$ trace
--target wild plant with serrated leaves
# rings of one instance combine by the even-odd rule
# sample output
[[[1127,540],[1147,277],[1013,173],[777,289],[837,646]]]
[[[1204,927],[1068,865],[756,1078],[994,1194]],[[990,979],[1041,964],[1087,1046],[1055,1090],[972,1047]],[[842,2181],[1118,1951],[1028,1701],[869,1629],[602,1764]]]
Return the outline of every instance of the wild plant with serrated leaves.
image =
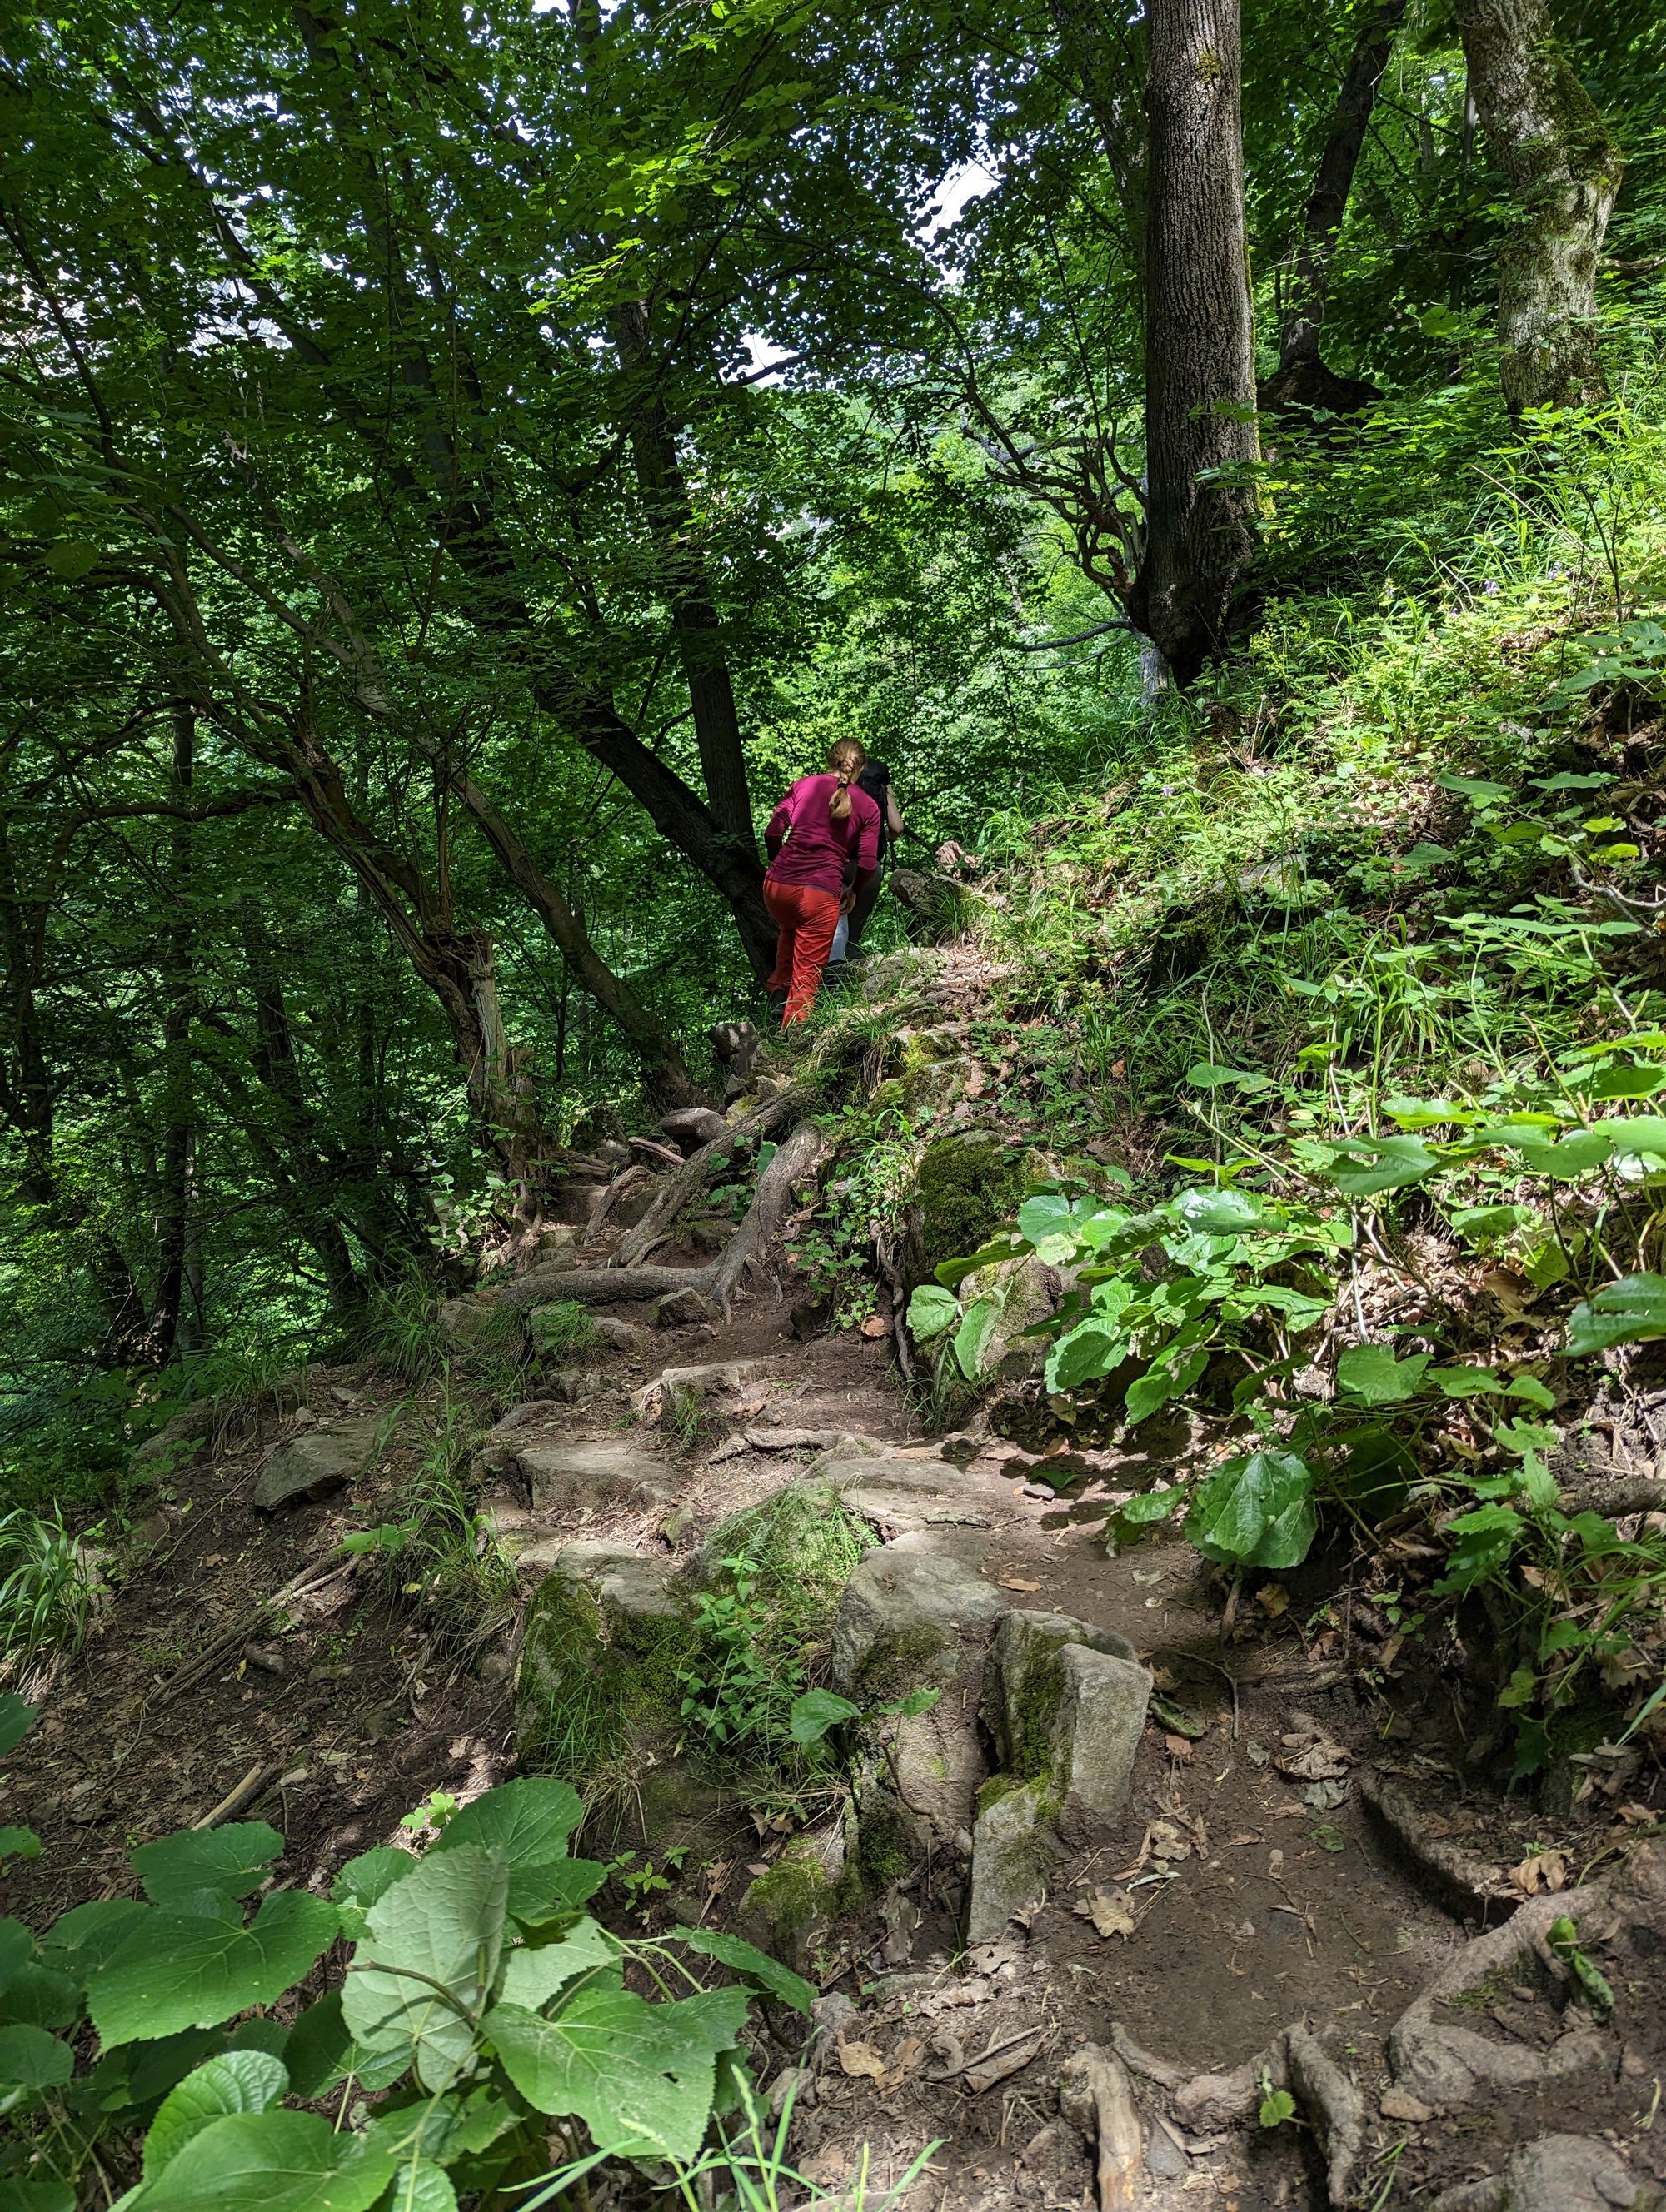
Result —
[[[585,1910],[608,1869],[568,1853],[583,1806],[567,1783],[526,1777],[453,1810],[424,1853],[377,1846],[344,1866],[328,1898],[269,1884],[283,1838],[260,1821],[161,1838],[131,1855],[143,1898],[102,1898],[72,1909],[38,1938],[16,1920],[0,1921],[0,2104],[8,2191],[28,2212],[75,2212],[82,2175],[93,2171],[125,2212],[441,2212],[459,2198],[545,2205],[609,2157],[640,2164],[693,2209],[731,2155],[750,2172],[763,2146],[741,2042],[757,1996],[806,2011],[812,1988],[738,1937],[683,1928],[660,1940],[621,1940]],[[351,1948],[345,1973],[290,2020],[286,2002],[342,1939]],[[33,1716],[16,1698],[0,1701],[0,1750],[18,1741]],[[729,1967],[739,1984],[702,1989],[690,1961],[694,1955]]]

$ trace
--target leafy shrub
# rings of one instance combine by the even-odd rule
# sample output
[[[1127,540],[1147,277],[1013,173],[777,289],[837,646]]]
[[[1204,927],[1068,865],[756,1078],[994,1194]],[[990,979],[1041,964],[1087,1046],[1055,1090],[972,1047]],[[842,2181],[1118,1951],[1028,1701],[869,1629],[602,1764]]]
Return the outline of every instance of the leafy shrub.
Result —
[[[37,1513],[21,1507],[0,1516],[0,1662],[12,1669],[26,1668],[52,1654],[75,1655],[84,1638],[94,1604],[94,1588],[82,1547],[65,1528],[58,1512]]]
[[[740,1940],[707,1929],[630,1942],[608,1933],[584,1909],[607,1870],[568,1854],[582,1804],[565,1783],[526,1778],[491,1790],[456,1812],[423,1856],[378,1846],[344,1866],[328,1899],[292,1888],[264,1889],[283,1840],[262,1823],[173,1834],[132,1853],[144,1899],[106,1899],[73,1908],[38,1941],[17,1921],[0,1921],[0,2092],[9,2191],[35,2212],[72,2212],[82,2173],[92,2166],[129,2183],[123,2211],[430,2212],[465,2194],[543,2182],[548,2194],[611,2156],[682,2179],[748,2151],[724,2142],[722,2122],[738,2112],[757,2142],[759,2118],[741,2047],[754,1993],[806,2011],[812,1988]],[[294,1996],[339,1938],[352,1947],[345,1973],[294,2015]],[[727,1966],[741,1984],[701,1987],[690,1954]],[[550,2167],[551,2135],[570,2154]]]

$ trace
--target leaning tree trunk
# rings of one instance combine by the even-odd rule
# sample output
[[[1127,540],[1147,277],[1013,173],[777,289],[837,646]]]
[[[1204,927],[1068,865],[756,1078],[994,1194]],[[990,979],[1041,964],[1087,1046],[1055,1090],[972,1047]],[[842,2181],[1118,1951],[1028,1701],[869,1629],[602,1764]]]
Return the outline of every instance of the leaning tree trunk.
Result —
[[[1509,181],[1518,215],[1499,252],[1498,329],[1503,393],[1512,416],[1528,409],[1587,404],[1604,396],[1596,343],[1595,286],[1601,252],[1623,167],[1620,151],[1557,44],[1547,0],[1457,0],[1457,12],[1473,95],[1493,160]]]
[[[1346,407],[1358,404],[1365,389],[1334,375],[1321,358],[1320,345],[1336,246],[1380,82],[1406,9],[1407,0],[1377,0],[1361,18],[1341,85],[1308,200],[1280,326],[1279,368],[1268,389],[1270,404]]]
[[[1255,552],[1256,493],[1251,472],[1259,458],[1241,146],[1239,15],[1237,0],[1152,0],[1146,100],[1149,135],[1146,336],[1146,540],[1128,611],[1162,653],[1176,683],[1184,689],[1225,640],[1233,595]]]

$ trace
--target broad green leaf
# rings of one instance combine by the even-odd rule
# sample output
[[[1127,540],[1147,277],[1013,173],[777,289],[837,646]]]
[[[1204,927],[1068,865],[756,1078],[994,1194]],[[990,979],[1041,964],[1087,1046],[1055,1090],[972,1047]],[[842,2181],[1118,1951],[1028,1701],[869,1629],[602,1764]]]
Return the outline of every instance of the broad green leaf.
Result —
[[[1432,1100],[1393,1095],[1383,1100],[1383,1110],[1405,1131],[1418,1131],[1427,1127],[1452,1125],[1462,1127],[1471,1125],[1476,1118],[1473,1111],[1452,1101]]]
[[[1629,1276],[1603,1287],[1588,1302],[1576,1305],[1569,1319],[1566,1349],[1570,1357],[1585,1357],[1618,1343],[1649,1340],[1666,1334],[1666,1278],[1651,1273]]]
[[[1130,1347],[1128,1337],[1111,1324],[1095,1316],[1085,1320],[1061,1338],[1049,1352],[1045,1370],[1045,1386],[1049,1392],[1064,1393],[1110,1373],[1128,1358]]]
[[[907,1315],[907,1326],[917,1342],[930,1341],[954,1325],[959,1315],[959,1303],[953,1292],[935,1285],[927,1284],[918,1286],[911,1297]]]
[[[1536,1377],[1525,1375],[1512,1378],[1506,1386],[1506,1393],[1547,1412],[1554,1410],[1557,1401],[1555,1394]]]
[[[49,2179],[24,2178],[0,2178],[0,2212],[76,2212],[77,2191],[69,2185]],[[130,2200],[125,2197],[117,2202],[124,2209]]]
[[[0,1919],[0,1994],[3,1992],[15,1977],[34,1957],[35,1947],[33,1936],[26,1925],[15,1918]]]
[[[509,1901],[512,1916],[525,1927],[538,1927],[581,1909],[605,1883],[609,1869],[599,1862],[571,1858],[555,1861],[540,1867],[523,1868],[510,1873]]]
[[[1350,1196],[1366,1196],[1420,1182],[1440,1166],[1438,1157],[1419,1138],[1409,1134],[1375,1140],[1351,1139],[1347,1152],[1335,1158],[1329,1172],[1339,1190]]]
[[[1497,1203],[1471,1207],[1453,1209],[1448,1218],[1454,1231],[1466,1237],[1491,1239],[1504,1237],[1536,1218],[1530,1208],[1512,1203]]]
[[[449,1821],[432,1849],[434,1853],[443,1853],[462,1846],[476,1845],[502,1850],[513,1874],[519,1869],[541,1868],[566,1856],[569,1841],[583,1818],[583,1802],[569,1783],[545,1777],[523,1777],[490,1790],[469,1802]]]
[[[60,2086],[70,2079],[74,2071],[74,2055],[68,2045],[38,2027],[23,2024],[0,2025],[0,2088],[20,2087],[32,2091]]]
[[[1043,1193],[1028,1197],[1018,1209],[1018,1231],[1046,1264],[1057,1264],[1073,1255],[1080,1243],[1079,1227],[1085,1218],[1099,1210],[1096,1200],[1070,1200],[1056,1194]]]
[[[1263,1450],[1229,1462],[1198,1487],[1186,1525],[1187,1536],[1206,1557],[1240,1565],[1280,1569],[1296,1565],[1306,1556],[1317,1527],[1311,1499],[1312,1474],[1300,1457],[1283,1450]]]
[[[1666,1069],[1661,1066],[1620,1063],[1597,1073],[1589,1084],[1591,1095],[1601,1101],[1651,1096],[1666,1084]]]
[[[419,1863],[415,1854],[395,1846],[381,1845],[368,1850],[346,1862],[338,1872],[331,1891],[331,1900],[339,1905],[354,1905],[367,1913],[394,1884],[413,1872]]]
[[[273,2109],[234,2114],[209,2122],[129,2202],[131,2212],[365,2212],[382,2195],[394,2167],[388,2155],[350,2133],[337,2133],[326,2119],[311,2113]]]
[[[453,2182],[443,2167],[426,2157],[397,2170],[391,2185],[386,2212],[457,2212],[458,2200]]]
[[[726,1965],[759,1988],[807,2015],[818,1993],[814,1986],[771,1957],[737,1936],[718,1930],[679,1927],[673,1930],[674,1937],[691,1949]]]
[[[1602,1124],[1591,1127],[1575,1130],[1556,1141],[1548,1144],[1523,1138],[1511,1140],[1524,1169],[1560,1180],[1572,1180],[1602,1166],[1619,1149],[1611,1133],[1617,1125]]]
[[[205,1893],[218,1894],[230,1905],[259,1888],[283,1849],[283,1838],[265,1822],[253,1822],[172,1834],[134,1850],[131,1858],[147,1896],[158,1906],[192,1911]]]
[[[787,1729],[793,1741],[807,1747],[821,1741],[832,1728],[860,1717],[862,1708],[846,1698],[826,1689],[816,1688],[803,1692],[792,1705]]]
[[[583,2121],[599,2150],[637,2157],[660,2156],[687,2162],[696,2156],[713,2105],[715,2052],[733,2045],[745,2020],[748,2001],[745,1990],[729,1988],[671,2004],[653,2004],[629,1991],[583,1990],[553,2021],[503,2005],[487,2015],[485,2031],[513,2084],[536,2109],[555,2117],[576,2116]]]
[[[1428,1370],[1427,1377],[1448,1398],[1461,1399],[1474,1396],[1502,1395],[1505,1387],[1499,1377],[1490,1369],[1468,1366],[1433,1367]]]
[[[1511,1506],[1492,1502],[1452,1519],[1443,1531],[1450,1545],[1446,1574],[1432,1586],[1437,1594],[1468,1590],[1498,1571],[1507,1562],[1528,1523]]]
[[[0,1755],[3,1755],[16,1747],[33,1725],[37,1717],[37,1709],[13,1692],[0,1693]]]
[[[0,1827],[0,1861],[13,1856],[27,1862],[39,1859],[43,1850],[40,1838],[33,1829],[24,1826],[9,1825]]]
[[[333,1905],[303,1892],[285,1889],[267,1896],[249,1927],[200,1916],[152,1909],[88,1979],[88,2008],[106,2049],[134,2040],[167,2035],[192,2026],[212,2027],[240,2011],[272,2003],[303,1976],[337,1936],[339,1923]]]
[[[1267,1202],[1239,1189],[1211,1188],[1189,1190],[1177,1194],[1170,1202],[1170,1210],[1192,1230],[1212,1235],[1232,1235],[1264,1225],[1269,1211]]]
[[[446,2087],[473,2048],[474,2023],[496,1979],[508,1912],[509,1871],[503,1850],[466,1843],[446,1850],[432,1850],[416,1871],[384,1894],[369,1913],[367,1936],[358,1946],[343,1992],[344,2019],[355,2040],[372,2052],[406,2052],[423,2086],[434,2091]]]
[[[1154,1364],[1146,1374],[1130,1383],[1125,1395],[1125,1415],[1129,1426],[1137,1426],[1164,1403],[1183,1394],[1198,1380],[1208,1363],[1209,1353],[1207,1346],[1197,1346],[1174,1364]]]
[[[1232,1085],[1246,1095],[1254,1095],[1274,1087],[1272,1079],[1259,1071],[1246,1070],[1210,1062],[1195,1064],[1188,1072],[1187,1081],[1195,1087],[1210,1090]]]
[[[1599,1126],[1610,1137],[1616,1157],[1666,1157],[1666,1117],[1657,1115],[1635,1115],[1624,1120],[1604,1122]]]
[[[1000,1305],[996,1299],[987,1297],[977,1299],[967,1311],[957,1332],[953,1346],[955,1358],[962,1373],[968,1381],[976,1382],[982,1376],[983,1362],[1000,1319]]]
[[[1489,779],[1462,776],[1452,773],[1441,773],[1437,780],[1442,787],[1458,793],[1483,805],[1493,805],[1508,801],[1511,795],[1509,788]]]
[[[53,1960],[84,1982],[137,1925],[148,1917],[149,1908],[133,1899],[98,1899],[73,1908],[60,1917],[45,1938],[45,1949]],[[0,1969],[0,1987],[3,1987],[3,1971]]]
[[[0,2018],[53,2030],[70,2027],[77,2022],[82,2010],[80,1990],[76,1979],[57,1967],[32,1959],[12,1973],[0,1998]]]
[[[1336,1378],[1339,1388],[1371,1406],[1403,1403],[1416,1395],[1432,1356],[1420,1353],[1402,1361],[1396,1360],[1391,1346],[1383,1344],[1361,1344],[1350,1346],[1341,1352],[1336,1364]]]
[[[264,2112],[280,2102],[290,2086],[287,2070],[281,2060],[261,2052],[245,2050],[230,2051],[204,2064],[171,2091],[157,2112],[143,2146],[143,2171],[147,2179],[160,2172],[185,2146],[213,2121],[235,2113]]]
[[[556,1992],[583,1975],[617,1966],[620,1954],[619,1947],[594,1920],[584,1919],[563,1940],[546,1946],[517,1948],[508,1956],[498,1993],[499,2000],[529,2011],[540,2011]]]
[[[84,541],[64,541],[50,547],[44,556],[45,564],[53,575],[64,581],[76,582],[88,574],[100,558],[98,547]]]

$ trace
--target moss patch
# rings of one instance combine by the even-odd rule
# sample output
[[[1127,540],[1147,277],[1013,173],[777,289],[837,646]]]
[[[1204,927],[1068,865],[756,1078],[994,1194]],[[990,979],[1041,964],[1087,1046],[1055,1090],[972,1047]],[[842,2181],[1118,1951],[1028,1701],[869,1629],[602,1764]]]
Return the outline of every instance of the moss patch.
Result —
[[[517,1703],[517,1729],[522,1761],[531,1768],[584,1783],[629,1754],[660,1752],[679,1732],[683,1692],[677,1674],[688,1662],[694,1641],[689,1623],[675,1619],[632,1620],[627,1634],[611,1633],[595,1592],[585,1584],[551,1574],[534,1598],[523,1646]]]
[[[952,1637],[923,1626],[877,1638],[857,1669],[855,1690],[857,1702],[869,1705],[892,1702],[921,1687],[948,1680],[958,1661],[958,1647]]]
[[[829,1924],[837,1908],[837,1891],[810,1838],[798,1838],[786,1845],[772,1869],[752,1881],[742,1899],[739,1918],[749,1938],[775,1958],[796,1969],[807,1957],[819,1933]]]
[[[1014,1217],[1025,1191],[1026,1179],[1023,1159],[1007,1155],[999,1146],[966,1137],[941,1138],[927,1147],[916,1172],[915,1194],[919,1213],[922,1255],[927,1273],[947,1260],[971,1255],[986,1243],[997,1228]]]

